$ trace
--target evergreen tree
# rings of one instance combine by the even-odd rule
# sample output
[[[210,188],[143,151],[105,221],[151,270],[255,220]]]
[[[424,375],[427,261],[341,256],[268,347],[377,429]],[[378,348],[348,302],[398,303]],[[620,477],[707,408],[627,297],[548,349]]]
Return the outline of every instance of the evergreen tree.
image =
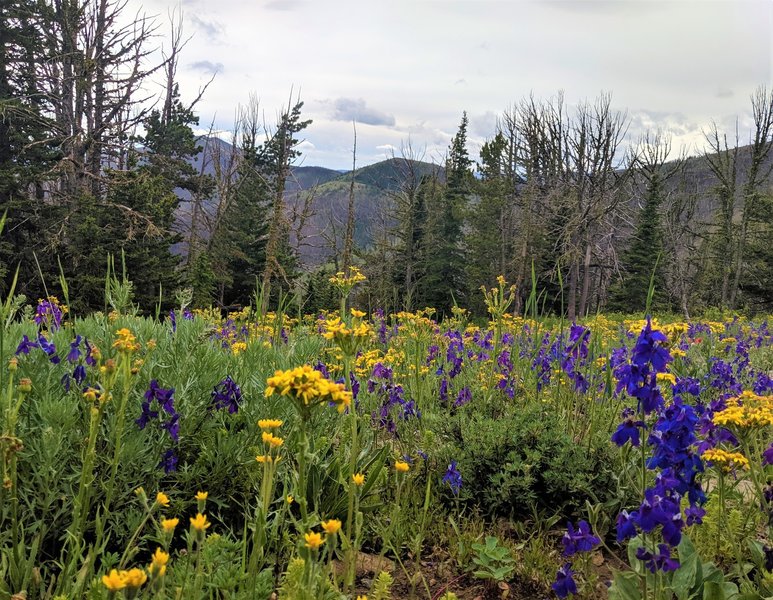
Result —
[[[52,224],[58,215],[45,204],[43,185],[46,173],[58,157],[52,121],[47,117],[49,106],[40,84],[37,67],[46,57],[41,28],[45,26],[35,3],[28,0],[1,0],[0,5],[0,215],[7,211],[7,220],[0,243],[0,288],[7,291],[18,263],[20,270],[17,291],[35,296],[43,295],[42,286],[37,276],[32,253],[36,252],[44,270],[56,264],[47,249],[51,238],[46,232],[48,225]]]
[[[238,175],[239,182],[225,219],[224,228],[227,233],[219,235],[215,243],[217,254],[223,256],[228,265],[230,283],[226,288],[224,296],[226,304],[234,304],[245,305],[249,304],[265,265],[265,252],[271,201],[267,184],[259,173],[258,148],[255,135],[243,135],[241,162]]]
[[[610,289],[609,309],[628,313],[645,310],[650,283],[654,282],[654,294],[650,311],[667,310],[671,308],[667,286],[664,274],[664,267],[666,260],[660,214],[663,197],[663,181],[660,173],[654,172],[648,180],[643,208],[638,216],[637,225],[629,246],[622,255],[621,262],[624,272],[624,277]]]
[[[285,210],[284,192],[291,166],[301,154],[297,147],[300,142],[295,136],[310,125],[312,120],[301,120],[301,110],[304,102],[298,101],[293,105],[288,107],[281,115],[276,129],[258,149],[256,157],[256,171],[266,183],[271,203],[271,215],[268,224],[264,267],[262,275],[262,288],[267,291],[266,302],[277,295],[278,288],[286,291],[290,289],[298,267],[297,257],[290,244],[290,229]]]
[[[463,218],[473,185],[472,163],[466,147],[468,119],[465,111],[459,128],[452,141],[445,166],[446,180],[445,190],[438,205],[431,207],[431,229],[428,233],[428,251],[424,265],[423,296],[427,304],[436,308],[442,314],[449,314],[454,302],[463,304],[466,299],[464,280],[465,260],[463,233]]]
[[[480,178],[477,186],[479,193],[478,201],[471,209],[469,232],[467,237],[469,259],[466,272],[470,290],[474,290],[483,285],[489,286],[493,285],[498,275],[504,275],[509,281],[513,281],[511,272],[514,250],[513,244],[515,240],[509,227],[510,215],[512,211],[509,201],[512,195],[512,179],[509,172],[511,163],[508,159],[509,147],[508,140],[499,131],[494,138],[483,144],[480,154],[481,161],[478,167]],[[479,294],[474,294],[469,300],[469,308],[479,313],[484,312],[483,300]]]
[[[671,136],[660,131],[646,133],[639,143],[639,150],[632,163],[634,177],[640,182],[639,187],[644,189],[643,207],[638,216],[633,238],[622,254],[621,261],[624,277],[611,286],[609,298],[609,308],[624,312],[637,312],[645,310],[650,284],[655,285],[650,311],[671,310],[672,298],[666,275],[667,268],[672,258],[668,253],[665,242],[661,217],[668,183],[684,166],[684,156],[680,155],[673,161],[667,162],[671,153]]]

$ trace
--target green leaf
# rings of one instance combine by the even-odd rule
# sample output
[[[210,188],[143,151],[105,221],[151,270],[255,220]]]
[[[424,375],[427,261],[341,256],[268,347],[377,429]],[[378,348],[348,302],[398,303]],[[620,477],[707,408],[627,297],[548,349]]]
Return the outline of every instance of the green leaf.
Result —
[[[704,581],[704,587],[703,600],[726,600],[725,592],[722,584],[714,581]]]
[[[688,559],[696,554],[696,550],[692,542],[689,537],[684,533],[680,542],[678,546],[678,551],[680,563],[684,564]]]
[[[676,595],[678,600],[688,600],[690,597],[690,592],[696,587],[696,583],[702,581],[702,566],[697,553],[693,552],[684,559],[682,559],[682,550],[680,546],[680,559],[681,565],[679,569],[674,572],[671,582],[671,588]]]
[[[646,571],[643,562],[636,557],[636,551],[643,546],[642,540],[638,535],[630,540],[627,547],[628,561],[630,565],[638,576],[646,576]]]
[[[608,592],[608,596],[609,600],[641,600],[641,594],[639,586],[640,579],[634,572],[626,572],[624,573],[616,573],[612,584]]]

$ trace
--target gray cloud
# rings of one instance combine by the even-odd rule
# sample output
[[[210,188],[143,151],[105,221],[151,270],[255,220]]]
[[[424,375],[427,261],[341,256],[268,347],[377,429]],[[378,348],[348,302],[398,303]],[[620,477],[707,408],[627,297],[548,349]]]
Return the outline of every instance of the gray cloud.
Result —
[[[730,98],[734,96],[734,93],[732,89],[725,87],[719,87],[716,93],[716,97],[719,98]]]
[[[218,40],[225,32],[223,25],[215,21],[205,21],[194,14],[190,14],[190,19],[195,27],[211,40]]]
[[[378,125],[395,126],[395,117],[392,115],[367,106],[363,99],[343,98],[337,98],[334,103],[334,111],[332,118],[339,121],[354,121],[365,124],[372,125]]]
[[[194,70],[201,71],[205,73],[215,74],[216,73],[224,73],[224,67],[223,63],[219,62],[214,63],[214,62],[207,60],[202,60],[189,64],[190,68]]]

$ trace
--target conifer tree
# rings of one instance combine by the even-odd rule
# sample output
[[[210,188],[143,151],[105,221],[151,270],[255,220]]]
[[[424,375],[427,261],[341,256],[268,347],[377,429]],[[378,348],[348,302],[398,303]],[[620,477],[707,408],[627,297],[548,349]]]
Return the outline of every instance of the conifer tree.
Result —
[[[435,307],[443,314],[449,314],[454,303],[463,304],[466,298],[464,279],[465,263],[465,250],[463,236],[463,218],[473,186],[472,162],[466,149],[468,119],[465,111],[459,128],[452,141],[445,166],[446,182],[444,193],[435,206],[427,206],[432,214],[427,246],[428,250],[424,267],[424,297],[428,305]]]
[[[34,270],[33,252],[37,251],[42,265],[49,266],[51,262],[45,251],[50,238],[44,231],[57,215],[46,209],[43,199],[45,174],[59,157],[56,147],[57,141],[52,132],[53,123],[47,115],[49,107],[46,95],[42,92],[36,65],[44,60],[45,54],[42,31],[44,18],[36,11],[37,3],[26,0],[3,0],[0,4],[0,216],[7,211],[7,220],[0,243],[0,288],[7,290],[18,264],[21,268],[16,292],[42,296],[42,288]]]

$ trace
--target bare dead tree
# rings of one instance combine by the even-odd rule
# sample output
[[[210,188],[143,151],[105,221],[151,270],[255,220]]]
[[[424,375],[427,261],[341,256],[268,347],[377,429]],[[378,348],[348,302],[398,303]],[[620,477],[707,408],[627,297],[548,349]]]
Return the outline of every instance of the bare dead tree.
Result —
[[[103,168],[123,151],[118,144],[125,144],[131,130],[146,117],[150,109],[149,95],[142,93],[142,85],[149,76],[161,67],[162,63],[146,64],[154,49],[150,43],[157,27],[149,17],[138,15],[127,23],[124,18],[127,0],[51,0],[49,6],[53,16],[53,26],[48,32],[47,43],[52,58],[41,66],[42,78],[52,105],[64,157],[58,169],[61,174],[60,190],[67,199],[85,191],[97,198],[103,193]]]
[[[738,293],[744,267],[744,260],[748,243],[750,218],[755,212],[759,201],[763,183],[768,180],[773,168],[773,163],[769,159],[773,145],[773,91],[761,85],[751,96],[752,114],[754,125],[753,138],[750,145],[750,157],[745,182],[742,189],[743,199],[740,228],[735,253],[734,277],[730,293],[729,301],[732,308],[736,306]]]
[[[737,245],[733,243],[735,238],[734,229],[734,219],[737,201],[738,159],[738,124],[736,120],[735,142],[732,148],[728,146],[727,134],[721,134],[715,121],[708,131],[703,133],[708,146],[705,156],[708,165],[717,182],[714,191],[719,203],[716,226],[717,230],[717,248],[716,261],[720,270],[721,278],[720,305],[724,307],[729,306],[730,296],[730,281],[732,268],[735,262],[734,256]]]
[[[353,244],[355,224],[355,196],[356,162],[357,138],[356,123],[357,122],[353,121],[353,134],[352,167],[348,199],[347,215],[342,262],[343,271],[348,273],[348,269],[351,264],[351,259]]]

